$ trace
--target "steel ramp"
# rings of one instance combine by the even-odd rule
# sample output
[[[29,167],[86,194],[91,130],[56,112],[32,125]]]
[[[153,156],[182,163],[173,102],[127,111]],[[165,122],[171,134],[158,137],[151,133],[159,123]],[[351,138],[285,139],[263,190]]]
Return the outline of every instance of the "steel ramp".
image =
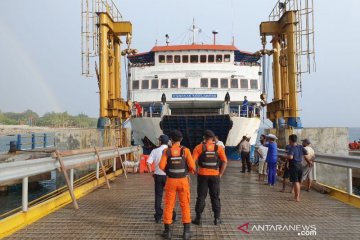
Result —
[[[331,239],[357,239],[360,235],[360,209],[345,204],[321,193],[301,191],[301,203],[289,201],[293,196],[289,193],[280,193],[280,183],[274,187],[269,187],[257,181],[257,173],[240,173],[240,162],[230,162],[226,173],[222,179],[221,197],[223,225],[214,226],[210,201],[208,196],[204,213],[202,227],[192,225],[193,239]],[[130,239],[162,239],[161,235],[163,228],[163,224],[156,224],[153,219],[154,209],[154,201],[153,178],[147,174],[129,174],[127,181],[123,175],[111,183],[111,191],[104,186],[79,200],[79,210],[74,210],[71,204],[55,212],[10,236],[9,239]],[[316,225],[316,236],[308,237],[299,237],[297,231],[252,231],[248,234],[238,229],[241,225],[249,223],[249,228],[255,225]],[[191,192],[191,211],[193,218],[196,196],[196,179],[192,177]],[[181,239],[183,225],[178,220],[173,226],[174,239]],[[177,214],[182,215],[178,204],[176,208]]]

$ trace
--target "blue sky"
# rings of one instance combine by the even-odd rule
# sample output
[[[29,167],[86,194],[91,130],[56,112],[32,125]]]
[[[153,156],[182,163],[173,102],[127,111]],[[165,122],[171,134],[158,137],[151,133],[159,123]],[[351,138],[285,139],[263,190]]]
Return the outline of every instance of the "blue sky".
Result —
[[[20,0],[0,0],[0,21],[0,111],[20,111],[32,109],[41,114],[50,111],[67,111],[72,114],[83,113],[96,117],[98,113],[98,96],[97,81],[93,78],[81,77],[80,38],[80,0],[34,0],[30,1]],[[352,0],[335,1],[315,0],[315,12],[317,72],[303,77],[303,92],[300,98],[302,122],[305,127],[330,126],[344,126],[351,127],[360,126],[357,97],[360,87],[359,70],[360,15],[360,1]],[[169,34],[173,42],[188,29],[194,16],[198,25],[202,28],[204,39],[210,41],[211,31],[215,29],[219,31],[217,43],[230,44],[233,34],[235,38],[235,45],[242,50],[255,51],[261,48],[259,36],[259,24],[266,19],[276,0],[253,0],[249,1],[239,0],[155,0],[151,1],[139,0],[120,0],[116,2],[125,19],[133,22],[133,46],[141,51],[149,51],[157,39],[159,45],[165,42],[164,34]]]

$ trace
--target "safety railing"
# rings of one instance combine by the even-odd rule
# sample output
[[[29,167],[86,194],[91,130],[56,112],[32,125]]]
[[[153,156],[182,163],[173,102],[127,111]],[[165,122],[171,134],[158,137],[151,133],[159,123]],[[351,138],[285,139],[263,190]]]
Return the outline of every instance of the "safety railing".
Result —
[[[16,140],[16,150],[27,150],[31,149],[42,148],[52,147],[54,146],[54,142],[53,138],[51,141],[49,134],[43,133],[45,134],[38,134],[32,133],[34,134],[27,134],[21,135],[23,134],[18,134]],[[12,146],[12,143],[10,143],[10,146]]]
[[[360,169],[360,157],[356,156],[335,155],[327,154],[318,154],[317,152],[314,162],[313,170],[314,174],[314,176],[313,180],[317,181],[316,170],[316,163],[320,163],[322,164],[340,167],[348,169],[347,170],[347,192],[349,195],[353,195],[353,182],[352,169]],[[286,150],[280,149],[279,150],[279,156],[285,156],[286,154]]]
[[[258,106],[238,105],[237,108],[232,106],[230,110],[231,114],[236,115],[240,116],[238,117],[254,118],[258,118],[260,117],[261,107]]]
[[[60,152],[56,152],[56,154],[50,157],[41,158],[29,160],[24,160],[2,163],[0,165],[0,185],[16,180],[22,179],[22,211],[25,212],[28,210],[28,178],[34,176],[41,174],[50,172],[57,169],[62,169],[66,178],[69,178],[69,183],[68,185],[70,193],[73,191],[74,181],[74,169],[94,164],[96,164],[96,179],[99,179],[100,175],[100,166],[104,174],[105,169],[102,163],[106,160],[113,160],[112,168],[114,172],[117,171],[116,160],[119,156],[122,164],[123,160],[122,157],[124,154],[124,161],[126,161],[126,154],[135,153],[139,152],[141,148],[139,146],[135,147],[114,148],[108,147],[96,149],[78,150]],[[69,177],[67,175],[67,170],[71,171]]]

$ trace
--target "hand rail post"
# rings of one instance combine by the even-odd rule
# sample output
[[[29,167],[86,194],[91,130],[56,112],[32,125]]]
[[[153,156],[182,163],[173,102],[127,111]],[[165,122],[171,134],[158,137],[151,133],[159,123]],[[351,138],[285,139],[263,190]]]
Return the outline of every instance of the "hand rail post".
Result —
[[[35,149],[36,145],[36,136],[34,132],[31,136],[31,148],[34,149]]]
[[[44,133],[43,138],[43,147],[46,148],[47,146],[47,135],[48,134]]]
[[[72,169],[74,168],[70,169],[70,184],[72,189],[74,189],[74,169]]]
[[[116,156],[114,159],[113,157],[113,172],[116,172],[116,158],[117,160]]]
[[[348,180],[348,188],[347,188],[349,195],[352,195],[353,194],[352,179],[352,168],[348,168],[347,170]]]
[[[22,179],[22,210],[23,212],[27,212],[28,210],[28,177],[26,177]]]
[[[21,150],[22,141],[21,134],[19,134],[17,135],[17,139],[16,146],[17,150]]]

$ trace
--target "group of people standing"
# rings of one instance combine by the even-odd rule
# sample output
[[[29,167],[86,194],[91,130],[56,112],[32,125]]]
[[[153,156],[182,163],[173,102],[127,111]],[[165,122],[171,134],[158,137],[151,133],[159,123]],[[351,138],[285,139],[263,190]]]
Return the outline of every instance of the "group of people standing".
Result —
[[[214,225],[222,224],[220,216],[221,210],[220,197],[220,180],[225,171],[227,164],[227,158],[222,144],[211,130],[205,130],[203,142],[196,146],[192,154],[188,148],[181,146],[181,142],[183,137],[181,131],[175,130],[168,135],[160,135],[159,140],[160,146],[152,151],[147,161],[149,172],[153,175],[155,184],[155,222],[160,224],[163,215],[164,228],[163,237],[170,240],[172,236],[171,225],[176,218],[176,214],[174,210],[177,194],[179,199],[182,213],[182,222],[184,226],[183,239],[191,239],[190,223],[198,225],[202,225],[202,214],[204,210],[206,197],[209,191],[214,217]],[[196,217],[191,221],[190,206],[190,181],[189,174],[197,174],[197,197],[195,207]],[[161,207],[163,191],[165,191],[164,210]],[[151,165],[155,163],[155,172],[152,174]],[[196,168],[196,161],[198,165]]]
[[[198,225],[202,225],[202,216],[205,206],[205,200],[209,192],[211,201],[215,225],[221,224],[220,184],[220,180],[225,171],[227,164],[227,159],[224,148],[224,144],[216,137],[213,131],[209,130],[204,131],[203,141],[194,148],[193,153],[187,148],[181,145],[183,137],[182,132],[175,130],[168,135],[161,135],[159,138],[159,147],[152,151],[147,161],[148,171],[153,175],[155,186],[155,212],[154,217],[156,223],[160,223],[163,218],[164,228],[163,237],[170,240],[172,236],[171,225],[176,219],[176,212],[174,211],[176,200],[176,194],[178,196],[182,213],[182,222],[184,226],[183,239],[191,239],[191,234],[190,227],[191,223]],[[290,135],[287,149],[287,153],[284,158],[288,164],[288,174],[292,183],[295,194],[295,201],[300,201],[300,184],[306,176],[311,183],[311,172],[314,159],[314,152],[309,146],[311,142],[307,139],[302,140],[303,145],[297,145],[297,135]],[[261,134],[260,141],[260,145],[257,150],[259,157],[259,180],[264,180],[266,175],[268,176],[268,185],[273,186],[276,181],[276,177],[278,157],[277,147],[275,135],[270,134],[266,136]],[[244,173],[247,167],[248,172],[251,172],[250,151],[250,138],[244,136],[239,146],[242,160],[242,172]],[[191,217],[190,196],[190,181],[189,174],[197,174],[197,197],[195,207],[196,216],[192,221]],[[161,208],[162,203],[163,193],[165,191],[164,210]],[[155,163],[155,170],[152,174],[151,165]],[[310,189],[310,183],[307,188]]]
[[[286,147],[286,154],[282,158],[284,162],[283,170],[283,189],[280,191],[285,192],[286,180],[289,177],[292,184],[292,188],[291,192],[294,192],[294,200],[298,202],[300,199],[300,189],[302,181],[306,181],[306,190],[310,192],[313,173],[313,166],[315,158],[315,153],[311,146],[311,143],[309,139],[302,139],[302,144],[298,144],[298,139],[297,135],[293,134],[289,136],[289,143]],[[277,138],[273,133],[268,135],[261,135],[260,140],[260,144],[257,150],[257,154],[259,155],[259,181],[264,180],[266,175],[268,176],[267,183],[268,185],[273,186],[276,181],[276,177],[278,158],[277,146],[276,142]]]

